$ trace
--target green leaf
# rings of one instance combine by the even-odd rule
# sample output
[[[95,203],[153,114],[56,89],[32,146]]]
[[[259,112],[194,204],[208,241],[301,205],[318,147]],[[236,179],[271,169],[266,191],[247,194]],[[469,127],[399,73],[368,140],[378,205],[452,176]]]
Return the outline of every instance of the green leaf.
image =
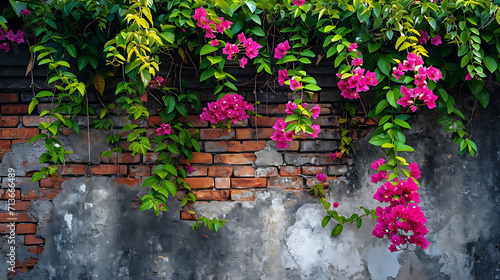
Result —
[[[180,154],[180,153],[176,145],[172,143],[171,142],[168,146],[168,149],[171,153],[176,154]]]
[[[320,87],[314,84],[306,84],[304,88],[305,90],[316,91],[320,91],[321,89]]]
[[[248,7],[251,13],[255,13],[254,12],[256,8],[256,3],[253,1],[244,1],[245,3]]]
[[[257,26],[255,26],[255,27],[251,29],[252,33],[257,36],[261,36],[261,37],[265,36],[265,34],[261,27]]]
[[[383,73],[387,76],[390,76],[390,72],[391,68],[390,62],[388,61],[384,58],[380,58],[377,63],[378,67],[381,71]]]
[[[343,229],[343,225],[341,224],[337,224],[337,226],[334,226],[336,227],[332,230],[331,235],[333,236],[337,236],[341,233]]]
[[[177,170],[174,166],[169,164],[166,164],[163,166],[163,170],[164,169],[169,172],[175,176],[177,176]]]
[[[487,69],[492,73],[496,71],[497,69],[497,64],[496,60],[492,57],[490,56],[486,56],[483,61]]]
[[[175,197],[177,189],[175,185],[171,182],[167,180],[163,180],[161,185],[174,197]]]
[[[213,68],[209,68],[205,70],[204,70],[201,75],[200,78],[200,82],[201,82],[213,76],[216,71],[217,70]]]
[[[387,100],[385,99],[382,100],[378,103],[376,107],[375,114],[377,115],[383,111],[389,104]]]
[[[396,146],[395,150],[398,152],[413,152],[415,151],[414,148],[411,147],[407,145],[399,145],[401,146]]]
[[[410,125],[407,122],[400,119],[396,119],[395,118],[394,123],[402,127],[409,129],[411,129]]]
[[[153,176],[151,176],[146,179],[143,184],[142,187],[146,187],[151,186],[154,184],[156,184],[160,181],[160,177],[159,177],[155,175]]]
[[[31,180],[32,182],[36,182],[42,179],[45,176],[40,172],[35,172],[32,176]]]
[[[191,142],[193,146],[197,152],[200,152],[200,148],[199,144],[197,140],[193,138],[191,138]]]
[[[200,55],[204,55],[218,50],[218,47],[213,47],[213,46],[209,44],[205,44],[207,45],[204,45],[200,51]]]
[[[165,97],[164,102],[165,105],[167,110],[167,114],[171,113],[175,108],[176,102],[174,97],[169,95]]]
[[[322,226],[323,228],[327,225],[331,218],[331,216],[325,216],[322,221]]]

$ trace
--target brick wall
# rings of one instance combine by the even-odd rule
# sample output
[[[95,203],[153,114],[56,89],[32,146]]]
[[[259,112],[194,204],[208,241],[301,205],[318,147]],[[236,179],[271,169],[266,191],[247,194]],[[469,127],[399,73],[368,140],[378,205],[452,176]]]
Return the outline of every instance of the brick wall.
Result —
[[[193,113],[189,119],[199,131],[201,152],[195,153],[191,162],[194,172],[188,175],[188,181],[201,204],[207,201],[253,201],[256,193],[271,188],[279,188],[292,191],[305,190],[311,187],[315,183],[315,174],[322,173],[328,175],[328,180],[333,180],[346,174],[350,168],[346,157],[334,160],[330,157],[330,153],[338,147],[340,142],[340,129],[338,125],[340,106],[335,100],[339,100],[338,93],[332,92],[314,95],[312,101],[321,105],[321,116],[312,123],[321,125],[322,133],[315,139],[301,137],[290,143],[290,147],[277,151],[274,141],[269,140],[273,132],[272,128],[277,118],[285,116],[285,102],[298,97],[285,93],[262,96],[257,111],[264,117],[247,119],[242,123],[234,126],[231,131],[209,128],[207,123],[201,123],[198,115]],[[16,262],[17,271],[28,271],[36,265],[39,254],[43,251],[45,238],[53,238],[49,236],[40,236],[37,232],[37,225],[47,221],[38,221],[27,213],[34,200],[51,200],[59,193],[64,182],[89,173],[93,176],[113,176],[116,182],[132,186],[137,186],[150,175],[155,163],[156,155],[152,153],[132,156],[126,149],[127,144],[123,142],[124,152],[92,163],[69,161],[58,169],[60,177],[43,179],[33,184],[30,177],[35,171],[16,177],[15,208],[17,220],[15,231],[17,237],[24,243],[17,246],[25,246],[32,253],[32,257]],[[18,143],[24,143],[39,133],[38,124],[48,119],[27,114],[31,94],[23,92],[0,92],[0,159],[12,151],[11,146]],[[6,235],[10,233],[7,209],[7,174],[2,174],[2,187],[0,191],[0,235]],[[353,138],[366,136],[368,126],[376,123],[361,116],[355,119],[361,126],[354,133]],[[149,120],[152,125],[159,125],[161,120],[150,97],[151,116]],[[77,115],[77,120],[81,127],[80,134],[86,134],[86,117]],[[127,122],[126,117],[115,119],[115,130],[119,131]],[[193,218],[189,213],[180,211],[179,218],[189,220]],[[38,112],[45,110],[51,103],[39,103]],[[149,123],[148,136],[154,137],[155,130]],[[98,106],[96,99],[91,92],[88,98]],[[248,101],[254,100],[252,93],[245,97]],[[213,100],[213,96],[205,95],[205,105],[208,99]],[[140,125],[146,126],[145,122],[135,122]],[[183,192],[179,192],[178,198],[182,198]],[[34,163],[22,162],[26,166]],[[65,130],[65,135],[69,134],[70,130]],[[126,139],[126,135],[122,133],[122,139]],[[145,214],[154,215],[150,212]]]

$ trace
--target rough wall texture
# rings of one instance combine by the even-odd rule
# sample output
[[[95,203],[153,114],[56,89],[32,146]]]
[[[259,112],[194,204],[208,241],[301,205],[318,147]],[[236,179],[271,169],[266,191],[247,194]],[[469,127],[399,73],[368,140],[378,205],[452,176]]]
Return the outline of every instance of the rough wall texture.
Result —
[[[407,139],[418,151],[412,155],[422,168],[421,204],[428,220],[430,247],[426,250],[392,253],[387,250],[388,242],[371,237],[374,221],[366,218],[360,230],[347,226],[339,237],[330,238],[331,224],[322,229],[323,208],[307,190],[313,183],[315,173],[326,173],[330,183],[327,200],[340,202],[339,212],[347,214],[358,212],[360,204],[373,209],[381,205],[371,198],[377,186],[369,182],[370,163],[383,156],[383,152],[369,144],[365,135],[373,121],[358,116],[361,127],[353,158],[331,159],[328,154],[339,145],[337,94],[331,91],[314,96],[313,101],[322,105],[322,114],[317,121],[323,131],[316,140],[298,139],[287,150],[276,150],[270,139],[274,121],[285,112],[282,103],[295,97],[288,93],[258,95],[262,102],[259,112],[265,115],[256,122],[252,119],[236,127],[230,132],[210,129],[194,115],[189,118],[200,132],[203,150],[191,161],[195,171],[188,179],[201,201],[194,205],[196,211],[203,215],[229,220],[228,224],[216,234],[204,228],[193,233],[189,213],[180,211],[179,201],[170,199],[168,206],[169,211],[156,218],[151,212],[139,212],[140,199],[147,190],[141,188],[141,183],[150,173],[155,163],[155,155],[136,156],[126,153],[107,159],[100,159],[101,152],[109,148],[105,143],[107,132],[92,130],[87,135],[85,117],[79,120],[82,129],[79,135],[68,135],[62,138],[63,144],[75,153],[68,158],[68,165],[60,168],[61,177],[31,183],[30,175],[41,168],[37,159],[43,151],[43,143],[26,144],[30,138],[39,133],[38,124],[43,119],[26,114],[31,94],[18,90],[26,86],[13,77],[0,94],[0,174],[2,181],[0,208],[0,279],[7,275],[10,231],[7,209],[8,168],[16,169],[16,274],[8,276],[16,279],[500,279],[500,203],[499,190],[500,174],[496,167],[500,164],[500,122],[497,108],[493,106],[472,122],[473,134],[480,150],[476,158],[456,155],[457,148],[435,123],[437,116],[419,117]],[[157,116],[151,116],[150,135],[161,121]],[[117,131],[128,122],[124,119],[116,118]],[[40,103],[38,110],[44,110],[49,103]],[[151,113],[156,112],[154,102],[150,101]],[[254,95],[249,91],[246,98],[251,101]],[[91,147],[90,156],[87,148],[89,136]],[[320,76],[317,81],[330,82]]]

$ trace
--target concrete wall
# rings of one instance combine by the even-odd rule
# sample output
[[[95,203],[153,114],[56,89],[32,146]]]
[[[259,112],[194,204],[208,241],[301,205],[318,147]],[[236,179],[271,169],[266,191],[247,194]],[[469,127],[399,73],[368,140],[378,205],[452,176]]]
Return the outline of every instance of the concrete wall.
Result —
[[[427,225],[430,231],[427,238],[431,243],[428,249],[393,253],[387,251],[388,241],[371,237],[374,221],[366,218],[360,230],[348,225],[339,237],[330,237],[331,224],[323,229],[320,222],[325,213],[317,199],[309,195],[306,190],[286,191],[278,188],[257,191],[255,201],[216,201],[195,203],[196,210],[203,214],[229,220],[226,227],[215,233],[203,228],[198,233],[191,230],[192,221],[179,220],[179,202],[171,199],[168,205],[169,211],[158,218],[149,212],[138,212],[138,202],[145,191],[138,185],[133,187],[120,183],[113,177],[96,176],[73,178],[62,183],[61,191],[53,199],[35,201],[28,212],[38,221],[37,235],[45,239],[44,249],[38,257],[38,262],[31,271],[18,273],[13,279],[273,279],[500,279],[500,219],[499,172],[497,167],[500,163],[500,122],[497,110],[494,106],[473,121],[473,134],[479,148],[477,157],[457,156],[457,148],[435,123],[437,116],[419,117],[407,141],[418,150],[411,156],[422,168],[421,206],[428,220]],[[382,151],[370,145],[367,137],[355,143],[356,150],[346,177],[332,182],[327,198],[330,202],[339,201],[339,212],[349,214],[361,205],[374,208],[381,205],[372,198],[377,186],[369,182],[370,169],[368,164],[384,155]],[[3,157],[2,166],[14,166],[22,173],[37,168],[25,168],[21,162],[32,162],[36,144],[19,143],[12,146],[14,157]],[[0,276],[6,274],[6,236],[1,236]],[[17,251],[20,262],[34,255],[26,249]],[[87,145],[73,140],[71,144],[74,149],[81,149]]]

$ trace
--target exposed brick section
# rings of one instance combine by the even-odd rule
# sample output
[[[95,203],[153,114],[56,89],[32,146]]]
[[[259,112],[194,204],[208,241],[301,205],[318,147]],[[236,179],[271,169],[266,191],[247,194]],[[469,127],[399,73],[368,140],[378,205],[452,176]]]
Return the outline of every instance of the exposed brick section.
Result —
[[[324,173],[324,172],[326,169],[326,167],[322,166],[303,166],[302,169],[302,174],[305,175],[315,175],[320,173]]]
[[[28,109],[29,105],[15,104],[10,104],[8,105],[1,105],[0,110],[0,111],[2,114],[3,115],[23,115],[23,114],[27,115],[28,113]]]
[[[140,179],[134,178],[116,178],[113,180],[119,184],[127,185],[131,187],[136,187],[141,181]]]
[[[43,188],[56,188],[60,189],[63,182],[67,180],[71,180],[71,178],[53,177],[55,178],[44,178],[40,180],[40,187]]]
[[[280,151],[299,151],[300,146],[299,141],[292,141],[287,143],[290,145],[286,148],[282,149],[277,149]],[[272,141],[271,144],[271,146],[275,147],[276,146],[276,142]]]
[[[266,145],[267,141],[228,141],[227,151],[232,152],[242,152],[259,151],[263,149],[264,149],[265,145]]]
[[[205,151],[206,152],[227,152],[228,150],[228,141],[205,141],[204,145]]]
[[[213,188],[214,186],[214,178],[208,177],[190,177],[185,180],[185,183],[188,183],[192,189],[200,189]]]
[[[229,178],[223,178],[217,177],[219,178],[215,178],[215,188],[218,189],[229,189],[231,185],[231,179]]]
[[[34,234],[36,233],[37,225],[35,224],[16,224],[16,233],[19,234]]]
[[[34,237],[36,236],[34,235],[27,235],[24,237],[24,241],[25,245],[41,245],[45,244],[45,242],[43,238]]]
[[[207,166],[199,165],[192,165],[193,171],[192,173],[188,173],[187,176],[190,177],[204,177],[208,175],[208,168]]]
[[[23,125],[26,127],[38,127],[41,122],[44,122],[51,123],[57,120],[57,118],[53,117],[47,117],[29,116],[23,116]]]
[[[13,215],[8,214],[10,213],[0,213],[0,223],[9,223],[13,221],[15,220],[11,220],[8,218],[16,218],[15,222],[18,223],[27,223],[36,222],[36,219],[25,213],[12,212],[15,214]]]
[[[258,138],[259,140],[266,139],[270,139],[274,132],[274,128],[260,128],[256,129],[252,128],[238,128],[240,129],[235,129],[236,131],[236,139],[241,140],[247,139],[251,139],[255,140],[257,139],[257,135],[258,133]]]
[[[257,124],[257,127],[273,127],[274,125],[278,119],[282,119],[279,117],[270,117],[262,116],[264,117],[252,118],[251,117],[250,123],[252,127],[256,127]],[[256,120],[257,118],[257,122]]]
[[[275,178],[269,178],[268,181],[268,187],[271,188],[293,189],[301,189],[302,187],[302,179],[299,177],[279,177]]]
[[[18,200],[14,202],[16,203],[10,206],[16,210],[14,211],[26,211],[30,209],[33,203],[32,201],[24,201]]]
[[[197,199],[202,201],[206,200],[215,201],[222,201],[229,200],[230,196],[230,191],[222,190],[202,190],[200,191],[194,191],[194,193],[197,197]]]
[[[231,200],[236,201],[254,201],[255,199],[255,191],[253,190],[232,190],[231,193]]]
[[[213,160],[213,158],[212,154],[208,153],[199,153],[195,152],[194,154],[193,152],[193,157],[191,161],[189,162],[192,164],[211,164]],[[187,164],[187,159],[183,158],[181,160],[182,165],[183,164]]]
[[[297,166],[281,166],[279,175],[284,176],[292,176],[296,175],[301,174],[301,168]]]
[[[209,123],[207,122],[203,123],[200,118],[199,115],[189,115],[187,120],[193,124],[194,127],[208,127],[209,125]],[[183,122],[186,121],[186,118],[184,117],[182,117],[178,119]]]
[[[19,128],[21,129],[15,128],[3,128],[1,129],[0,130],[0,138],[6,139],[19,138],[32,138],[37,135],[39,134],[39,130],[36,128]]]
[[[208,129],[200,129],[199,132],[201,141],[202,140],[207,140],[205,139],[212,140],[224,140],[233,139],[235,138],[235,134],[234,130],[228,131],[227,129],[223,130],[219,128],[214,129],[210,128],[206,128]]]
[[[58,173],[61,175],[70,175],[74,176],[79,175],[85,175],[88,169],[88,167],[87,165],[79,164],[69,164],[62,166],[58,166]]]
[[[231,187],[234,188],[265,188],[266,186],[266,182],[267,182],[266,178],[232,178],[231,181]]]
[[[183,220],[195,220],[194,215],[189,213],[185,211],[181,211],[180,214],[180,219]]]
[[[0,93],[0,103],[17,103],[18,101],[18,93]]]
[[[12,149],[11,148],[11,141],[9,140],[0,140],[0,151],[4,151]]]
[[[141,157],[140,154],[135,154],[137,155],[132,156],[132,153],[123,153],[121,154],[117,153],[113,153],[109,159],[107,156],[102,160],[103,162],[112,163],[136,163],[140,162]]]
[[[255,171],[255,176],[258,177],[274,177],[278,176],[278,174],[277,167],[266,167],[264,168],[257,168]]]
[[[256,157],[254,153],[240,153],[238,154],[219,154],[215,156],[215,160],[214,161],[215,163],[224,164],[232,164],[236,165],[251,164],[255,161]]]
[[[18,125],[19,123],[19,117],[15,117],[3,116],[5,117],[0,117],[0,126],[3,127],[14,127]]]
[[[231,176],[233,172],[233,168],[230,166],[210,166],[208,169],[208,176],[213,177],[229,177]]]
[[[235,166],[234,169],[234,177],[255,177],[255,170],[253,167],[249,166]]]
[[[130,166],[129,167],[129,176],[134,177],[147,177],[151,175],[151,168],[150,166],[142,165],[132,165]],[[125,170],[125,175],[126,173],[126,168]],[[125,168],[127,167],[125,166],[124,166]]]
[[[21,267],[33,268],[37,262],[38,260],[34,258],[29,258],[25,259],[21,265]]]
[[[14,199],[18,200],[21,199],[21,194],[20,190],[16,190],[13,192],[8,191],[8,189],[0,189],[0,197],[5,200],[10,199]]]
[[[112,165],[100,164],[102,165],[92,166],[91,169],[91,173],[97,175],[127,175],[127,166],[123,165]]]

